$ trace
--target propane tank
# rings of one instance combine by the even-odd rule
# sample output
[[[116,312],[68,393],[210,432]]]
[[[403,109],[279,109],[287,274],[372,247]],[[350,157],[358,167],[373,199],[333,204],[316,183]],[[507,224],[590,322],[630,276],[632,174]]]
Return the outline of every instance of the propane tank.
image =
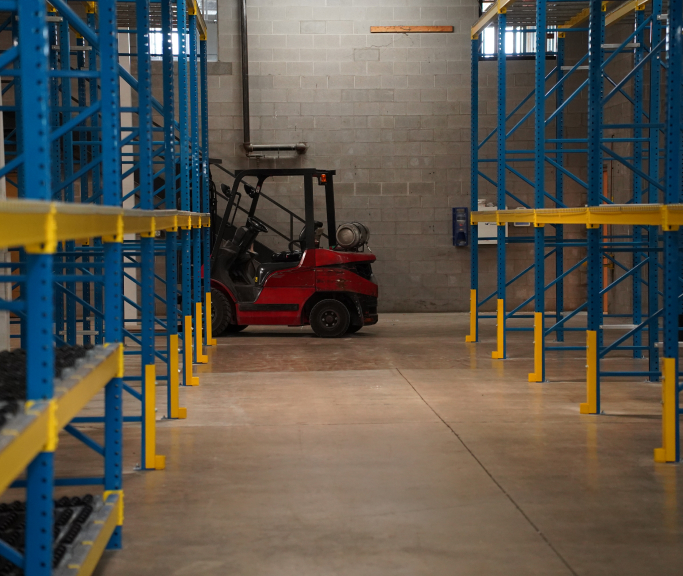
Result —
[[[339,226],[336,233],[337,245],[344,250],[358,250],[368,242],[370,236],[370,232],[368,227],[358,222],[351,222]]]

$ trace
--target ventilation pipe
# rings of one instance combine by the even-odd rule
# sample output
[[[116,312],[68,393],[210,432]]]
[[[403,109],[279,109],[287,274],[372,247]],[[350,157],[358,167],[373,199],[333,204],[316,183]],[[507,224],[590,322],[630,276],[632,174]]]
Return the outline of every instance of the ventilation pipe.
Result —
[[[247,4],[246,0],[241,0],[241,20],[240,24],[241,32],[242,79],[243,126],[243,145],[244,149],[248,155],[259,152],[274,151],[294,151],[301,155],[307,151],[307,144],[301,142],[294,144],[252,144],[250,133],[250,113],[249,90],[248,49],[247,14]]]

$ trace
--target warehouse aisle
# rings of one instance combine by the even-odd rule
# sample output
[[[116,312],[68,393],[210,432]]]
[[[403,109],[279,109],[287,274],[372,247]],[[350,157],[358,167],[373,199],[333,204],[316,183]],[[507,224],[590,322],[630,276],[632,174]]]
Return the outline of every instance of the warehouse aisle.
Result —
[[[490,360],[491,341],[486,338],[477,347],[464,344],[466,315],[384,315],[379,326],[342,341],[314,339],[305,330],[249,329],[241,338],[221,339],[203,372],[200,388],[182,391],[189,419],[158,424],[159,452],[167,455],[167,471],[134,473],[136,431],[131,428],[126,453],[125,499],[127,503],[124,550],[104,557],[96,572],[97,576],[150,575],[407,575],[619,575],[674,574],[683,571],[683,479],[678,467],[652,464],[652,449],[659,443],[659,386],[642,383],[605,385],[605,415],[597,418],[577,414],[584,387],[575,360],[565,366],[561,359],[549,366],[550,384],[527,384],[529,345],[517,339],[510,361]]]

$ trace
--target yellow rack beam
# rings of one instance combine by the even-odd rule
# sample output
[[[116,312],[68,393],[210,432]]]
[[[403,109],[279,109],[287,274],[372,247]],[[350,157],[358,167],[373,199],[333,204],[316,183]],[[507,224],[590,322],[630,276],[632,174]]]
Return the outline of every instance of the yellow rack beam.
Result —
[[[471,223],[486,222],[500,224],[517,222],[530,223],[536,226],[542,226],[546,224],[581,224],[592,227],[605,224],[642,225],[662,226],[668,228],[683,225],[683,204],[664,205],[660,204],[642,204],[638,205],[628,204],[613,204],[594,207],[555,209],[528,209],[485,211],[476,211],[471,214]]]
[[[483,29],[487,27],[497,16],[500,13],[505,13],[508,5],[512,4],[513,0],[499,0],[493,3],[485,13],[481,15],[471,28],[471,38],[475,39]],[[635,10],[642,10],[649,0],[632,0],[621,5],[605,16],[605,25],[608,27]],[[580,11],[573,17],[558,27],[569,29],[576,26],[588,18],[590,9],[586,8]],[[605,1],[605,5],[609,2]]]
[[[26,403],[24,413],[18,415],[0,430],[0,494],[4,491],[18,475],[22,473],[35,456],[48,447],[55,448],[58,434],[80,411],[112,378],[123,375],[123,348],[121,344],[107,346],[94,352],[94,357],[78,368],[70,378],[56,382],[55,400],[43,402]]]
[[[473,39],[477,37],[481,30],[487,27],[490,22],[500,13],[504,13],[506,11],[506,7],[514,2],[514,0],[498,0],[494,2],[485,13],[480,16],[471,29],[471,38]]]
[[[49,431],[51,420],[49,406],[50,402],[40,402],[27,407],[24,413],[16,416],[0,430],[0,494],[22,473],[33,459],[45,446]]]
[[[192,0],[191,4],[189,5],[188,10],[189,15],[195,15],[197,18],[197,27],[200,33],[200,39],[205,41],[207,38],[207,29],[206,24],[203,18],[201,11],[198,6],[197,0]]]
[[[114,207],[28,200],[0,200],[0,249],[19,247],[36,247],[46,251],[55,251],[57,242],[68,240],[82,240],[99,236],[120,238],[123,233],[154,235],[157,230],[176,230],[181,221],[190,227],[198,228],[210,220],[210,215],[168,210],[133,210]]]
[[[58,385],[55,389],[55,396],[57,400],[57,424],[60,430],[69,423],[112,378],[123,376],[123,344],[109,345],[105,344],[101,354],[94,358],[90,365],[86,356],[86,363],[79,368],[73,376],[73,380],[60,380]],[[81,371],[87,372],[82,376]]]
[[[630,13],[634,11],[643,9],[649,0],[631,0],[631,1],[621,5],[605,16],[605,25],[608,26],[616,22]]]

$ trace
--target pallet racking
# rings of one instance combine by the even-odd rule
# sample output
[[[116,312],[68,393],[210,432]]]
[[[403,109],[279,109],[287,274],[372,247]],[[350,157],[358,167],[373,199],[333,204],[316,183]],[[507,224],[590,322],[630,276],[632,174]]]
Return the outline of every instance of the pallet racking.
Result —
[[[2,113],[16,122],[6,129],[0,175],[17,198],[0,201],[0,249],[11,249],[13,261],[0,263],[14,292],[12,299],[0,301],[0,308],[13,313],[12,337],[27,353],[27,399],[19,413],[0,430],[0,494],[7,488],[25,488],[26,512],[25,544],[22,551],[0,541],[0,556],[21,567],[27,576],[91,573],[104,548],[120,548],[123,515],[122,432],[126,421],[141,424],[141,469],[163,469],[165,462],[156,452],[156,381],[167,383],[167,418],[184,418],[187,412],[179,406],[180,364],[182,360],[182,385],[197,385],[191,364],[207,360],[202,347],[212,345],[210,326],[210,285],[200,272],[209,257],[208,175],[207,31],[195,0],[84,2],[11,0],[0,2],[0,40],[5,50],[0,52],[0,76],[4,79]],[[91,517],[64,560],[52,568],[54,486],[103,486]],[[73,435],[104,460],[102,476],[55,478],[53,465],[60,430]],[[55,345],[94,344],[85,362],[56,380],[52,352]],[[162,102],[152,96],[152,58],[150,38],[162,37]],[[105,397],[102,416],[80,415],[83,408],[101,391]],[[140,401],[140,415],[123,415],[125,393]],[[104,434],[102,445],[85,433],[80,424],[102,425]],[[121,51],[118,46],[122,34],[134,37],[135,51]],[[134,97],[124,107],[120,101],[120,84],[129,85]],[[134,71],[121,65],[122,56],[134,60]],[[178,120],[174,110],[174,83],[178,84]],[[135,184],[123,193],[122,180],[133,178]],[[177,37],[179,49],[174,55],[173,40]]]
[[[496,318],[497,326],[495,358],[507,357],[506,336],[511,331],[532,331],[534,339],[534,364],[529,381],[544,382],[547,353],[565,350],[586,350],[587,363],[587,401],[579,407],[583,414],[601,414],[600,385],[602,378],[646,377],[654,381],[664,378],[664,447],[655,452],[656,461],[679,461],[678,313],[680,308],[679,205],[681,199],[681,61],[676,50],[680,50],[680,3],[664,3],[660,0],[634,0],[616,3],[597,0],[564,2],[497,0],[472,27],[472,176],[471,221],[497,223],[497,291],[482,299],[479,294],[479,251],[476,225],[472,227],[470,332],[466,341],[477,342],[480,318]],[[510,111],[507,100],[506,31],[508,27],[531,25],[535,38],[534,89]],[[497,24],[497,108],[495,129],[481,137],[479,104],[480,32],[491,23]],[[603,164],[616,162],[629,173],[630,189],[616,202],[604,193]],[[506,250],[511,242],[533,244],[533,263],[510,279],[506,273]],[[570,312],[564,310],[565,281],[585,266],[587,273],[586,300]],[[605,297],[626,280],[631,280],[629,312],[610,315],[604,305]],[[508,289],[527,273],[534,271],[534,293],[510,311],[506,305]],[[618,351],[630,353],[637,360],[647,354],[647,369],[611,370],[602,367],[607,355]],[[571,105],[588,119],[585,137],[570,137],[564,123]],[[631,107],[631,119],[606,123],[606,106],[617,96]],[[480,185],[496,187],[497,210],[477,213]],[[511,148],[512,137],[526,122],[533,122],[533,149]],[[520,221],[533,227],[533,236],[506,238],[505,224]],[[587,52],[566,65],[569,37],[578,38],[570,46],[581,44],[581,34],[587,39]],[[586,205],[574,208],[564,192],[568,183],[581,190]],[[586,332],[586,345],[564,344],[566,331]],[[565,225],[584,225],[586,238],[566,237]],[[510,191],[510,180],[530,186],[533,195],[530,202],[523,193]],[[631,54],[634,64],[626,71],[613,68],[618,56]],[[556,35],[557,48],[553,65],[548,66],[547,37]],[[581,249],[584,255],[567,268],[565,264],[567,249]],[[610,282],[604,275],[605,263],[618,268],[621,274]],[[510,327],[507,321],[532,317],[534,326]],[[586,71],[588,76],[570,93],[568,81]],[[496,158],[486,158],[482,151],[487,143],[496,143]],[[496,296],[496,315],[484,313],[481,307]],[[549,290],[555,289],[555,312],[545,310]],[[567,326],[586,310],[586,326]],[[555,257],[554,276],[548,281],[547,258]],[[534,166],[533,178],[523,174],[524,161]],[[614,324],[605,318],[629,318],[631,324]],[[614,144],[627,145],[627,155],[615,152]],[[577,175],[577,165],[586,169],[586,180]],[[607,342],[611,329],[623,333]],[[523,209],[506,210],[508,200]],[[487,173],[487,166],[495,166],[495,179]],[[549,335],[554,334],[558,345],[548,345]],[[618,38],[615,44],[606,42],[606,34]],[[629,227],[626,234],[614,232],[616,227]],[[533,302],[533,316],[522,311]],[[630,262],[624,262],[620,254],[630,255]],[[608,28],[617,22],[622,25],[614,31]],[[664,351],[660,369],[659,347]],[[605,134],[608,129],[620,136]]]

